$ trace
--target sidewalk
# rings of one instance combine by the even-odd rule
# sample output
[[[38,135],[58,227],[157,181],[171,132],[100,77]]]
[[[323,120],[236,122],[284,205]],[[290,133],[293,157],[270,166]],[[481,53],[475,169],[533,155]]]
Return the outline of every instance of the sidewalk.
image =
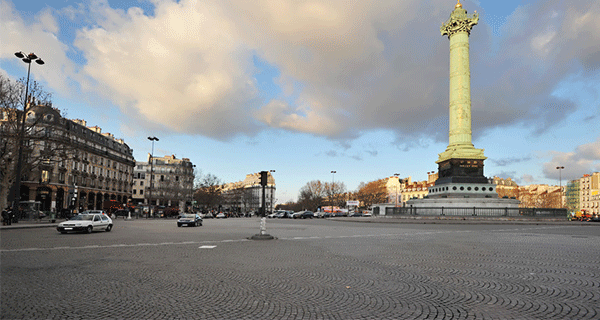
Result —
[[[41,219],[39,220],[22,220],[17,223],[13,223],[10,225],[4,225],[0,226],[0,230],[20,229],[27,228],[42,228],[55,227],[66,219],[56,219],[55,222],[52,222],[48,219]]]

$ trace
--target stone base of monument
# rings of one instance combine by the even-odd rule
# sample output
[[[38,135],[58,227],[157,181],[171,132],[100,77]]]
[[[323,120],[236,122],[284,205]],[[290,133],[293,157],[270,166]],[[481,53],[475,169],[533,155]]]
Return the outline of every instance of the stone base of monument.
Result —
[[[271,235],[267,234],[256,234],[252,236],[248,239],[255,240],[271,240],[275,239],[275,237]]]
[[[407,207],[419,208],[419,213],[424,215],[437,213],[439,212],[438,208],[485,208],[508,209],[518,209],[520,201],[515,199],[499,198],[453,198],[447,197],[449,198],[434,198],[414,199],[406,202]],[[428,212],[428,208],[431,208],[431,212]]]
[[[267,218],[263,217],[260,222],[260,233],[253,236],[248,239],[255,240],[271,240],[276,238],[266,233],[266,219]]]

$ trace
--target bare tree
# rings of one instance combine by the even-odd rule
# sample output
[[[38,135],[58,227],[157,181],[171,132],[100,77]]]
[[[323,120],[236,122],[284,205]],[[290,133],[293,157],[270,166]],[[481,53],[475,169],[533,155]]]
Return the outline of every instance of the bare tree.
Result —
[[[325,184],[318,180],[308,182],[308,183],[300,189],[298,204],[304,209],[314,211],[321,205],[327,193]]]
[[[204,205],[206,208],[210,209],[214,208],[223,202],[223,197],[221,193],[221,181],[214,175],[209,173],[201,178],[199,183],[194,194],[194,198],[200,205]]]
[[[4,75],[0,74],[0,134],[2,138],[0,142],[0,207],[5,207],[9,192],[21,192],[13,189],[16,178],[16,168],[18,160],[18,152],[21,138],[20,134],[23,117],[27,115],[31,108],[41,105],[51,106],[50,100],[51,94],[45,92],[39,84],[35,81],[30,84],[27,100],[27,108],[23,110],[25,99],[25,87],[24,80],[13,81]],[[23,141],[22,171],[22,181],[35,179],[36,172],[39,183],[47,177],[47,169],[50,169],[53,163],[66,159],[67,149],[71,151],[70,143],[65,143],[69,139],[62,134],[52,134],[52,130],[42,125],[42,117],[27,117],[25,123]],[[51,108],[59,113],[58,109]]]
[[[386,202],[388,194],[387,193],[387,189],[385,183],[385,179],[378,180],[366,183],[362,182],[359,186],[359,189],[356,196],[363,206],[369,207],[373,205],[373,204]]]
[[[328,201],[330,205],[341,207],[345,205],[346,201],[346,185],[342,182],[333,182],[329,183],[325,183],[325,190]]]

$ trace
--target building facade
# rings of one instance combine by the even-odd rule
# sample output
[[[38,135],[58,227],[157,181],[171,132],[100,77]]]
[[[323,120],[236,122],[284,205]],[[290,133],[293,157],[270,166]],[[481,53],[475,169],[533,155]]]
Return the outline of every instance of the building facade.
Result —
[[[90,209],[103,209],[105,201],[112,200],[124,204],[130,200],[134,165],[133,150],[121,139],[116,139],[111,133],[102,133],[101,127],[87,127],[85,120],[70,120],[62,117],[59,110],[49,105],[38,105],[28,107],[26,119],[27,127],[25,139],[26,150],[21,178],[20,197],[21,202],[37,203],[39,210],[46,211],[63,212],[67,210],[80,211]],[[10,121],[10,115],[4,114],[0,119],[4,122]]]
[[[224,184],[221,190],[224,200],[224,205],[227,210],[234,212],[259,212],[262,205],[263,188],[260,183],[260,173],[246,174],[245,180],[241,181]],[[265,212],[272,212],[276,201],[275,195],[276,187],[274,178],[269,171],[267,174],[267,184],[265,187]]]
[[[191,206],[193,193],[194,171],[195,165],[187,158],[178,159],[173,155],[161,157],[152,157],[149,153],[147,162],[137,162],[133,173],[134,177],[133,182],[132,199],[135,204],[148,206],[153,209],[172,208],[176,208],[181,212],[188,212]]]
[[[572,180],[568,182],[566,187],[565,198],[565,207],[571,212],[575,212],[580,210],[580,180]]]
[[[581,211],[585,210],[587,213],[594,214],[600,214],[600,204],[599,200],[600,188],[600,172],[596,172],[591,174],[586,174],[581,178],[579,179],[579,183],[580,191],[579,189],[580,209]]]

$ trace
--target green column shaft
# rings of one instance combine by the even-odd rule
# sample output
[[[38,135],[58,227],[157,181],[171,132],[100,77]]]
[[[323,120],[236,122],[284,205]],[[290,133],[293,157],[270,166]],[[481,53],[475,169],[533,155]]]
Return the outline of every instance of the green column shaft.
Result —
[[[469,36],[466,31],[456,33],[450,36],[450,64],[449,87],[449,147],[473,147],[472,140],[470,77],[469,48]]]

